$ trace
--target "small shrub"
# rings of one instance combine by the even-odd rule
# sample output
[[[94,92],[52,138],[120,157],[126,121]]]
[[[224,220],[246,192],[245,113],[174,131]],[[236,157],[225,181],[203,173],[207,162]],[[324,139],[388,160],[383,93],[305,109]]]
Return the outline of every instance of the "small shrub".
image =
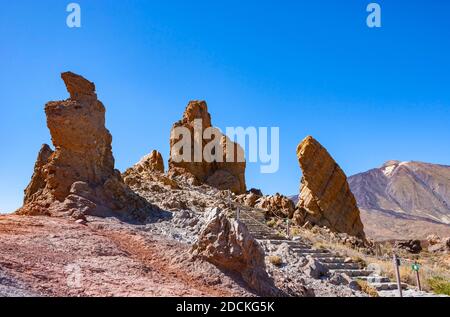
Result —
[[[301,230],[297,227],[292,227],[290,230],[291,235],[294,236],[299,236],[301,232]]]
[[[313,246],[315,249],[319,249],[324,250],[322,249],[327,249],[327,246],[320,242],[317,242],[313,244]]]
[[[268,226],[272,228],[276,226],[277,224],[276,220],[274,219],[269,219],[271,220],[267,221],[266,225],[267,223],[267,227]]]
[[[269,256],[268,258],[270,263],[274,265],[279,267],[280,266],[282,265],[282,261],[281,257],[277,256]]]
[[[443,279],[445,278],[439,277],[433,277],[429,279],[428,278],[428,283],[432,291],[438,294],[450,295],[450,281]]]
[[[371,297],[379,297],[377,290],[368,284],[366,281],[362,280],[358,280],[355,282],[357,282],[362,292],[363,292],[367,294]]]
[[[353,256],[352,258],[353,262],[357,263],[361,266],[359,267],[365,267],[367,266],[367,262],[365,260],[358,256]]]

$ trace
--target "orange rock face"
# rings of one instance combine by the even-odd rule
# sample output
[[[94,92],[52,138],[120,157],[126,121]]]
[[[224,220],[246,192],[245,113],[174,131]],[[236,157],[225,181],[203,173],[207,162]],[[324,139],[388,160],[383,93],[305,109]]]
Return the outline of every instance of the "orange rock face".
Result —
[[[162,156],[158,151],[154,150],[150,153],[150,154],[141,159],[141,161],[136,164],[135,168],[139,169],[143,171],[156,172],[164,173],[164,164]]]
[[[126,212],[144,217],[148,207],[145,201],[130,190],[123,182],[119,171],[114,169],[114,160],[111,148],[112,136],[105,127],[105,107],[97,98],[95,91],[95,85],[78,75],[69,72],[61,74],[71,98],[64,101],[49,102],[45,107],[47,122],[55,149],[54,153],[46,144],[40,151],[31,182],[25,191],[25,198],[24,205],[18,212],[24,214],[71,214],[75,213],[104,215],[117,211]]]
[[[327,227],[334,231],[345,233],[361,238],[365,238],[364,228],[360,218],[360,213],[355,199],[349,187],[346,175],[324,147],[320,143],[310,136],[299,144],[297,151],[297,155],[303,174],[300,191],[298,207],[303,213],[304,222],[308,221],[314,224]]]
[[[182,174],[192,176],[195,184],[204,183],[222,190],[230,190],[237,194],[241,194],[246,192],[245,176],[245,170],[246,166],[243,149],[217,130],[212,127],[210,115],[205,101],[191,101],[184,112],[183,119],[173,125],[171,136],[170,146],[169,175],[174,176]],[[216,153],[220,159],[205,159],[204,150],[216,139],[217,149],[220,149],[220,153]],[[182,130],[189,132],[189,136],[188,145],[184,148],[180,150],[177,146],[184,138],[175,132]],[[206,129],[214,131],[209,137],[203,137]]]

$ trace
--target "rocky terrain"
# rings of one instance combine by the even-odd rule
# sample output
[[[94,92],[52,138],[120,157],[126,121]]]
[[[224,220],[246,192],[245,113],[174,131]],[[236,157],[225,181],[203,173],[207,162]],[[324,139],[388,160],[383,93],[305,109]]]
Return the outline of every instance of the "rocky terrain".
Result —
[[[361,258],[379,261],[381,246],[366,237],[359,210],[344,173],[325,148],[314,138],[308,137],[298,145],[297,155],[303,174],[297,203],[280,194],[266,196],[258,189],[246,190],[244,151],[213,126],[205,101],[190,101],[181,120],[175,123],[171,131],[169,165],[166,173],[162,154],[154,150],[122,174],[115,169],[111,145],[113,138],[105,126],[105,107],[97,98],[94,84],[78,75],[68,72],[61,75],[71,97],[67,100],[47,103],[45,111],[54,149],[44,144],[38,155],[31,180],[24,193],[24,205],[15,214],[0,216],[0,296],[229,296],[234,297],[275,296],[349,296],[353,297],[381,295],[390,296],[396,285]],[[432,254],[447,254],[450,250],[450,239],[430,235],[426,246],[416,240],[397,242],[393,247],[402,252],[419,254],[424,247]],[[413,295],[429,296],[434,294],[413,292],[408,284],[405,288]],[[197,150],[207,157],[196,157]]]
[[[287,240],[265,224],[265,217],[276,216],[295,217],[296,208],[288,198],[280,195],[265,196],[258,190],[246,191],[245,176],[245,160],[235,160],[244,153],[237,144],[233,143],[211,125],[211,118],[205,102],[195,101],[189,103],[180,122],[175,123],[170,137],[171,153],[168,172],[165,173],[163,158],[159,152],[153,151],[122,174],[115,169],[111,146],[112,137],[105,125],[105,107],[97,98],[94,84],[78,75],[69,72],[61,74],[71,98],[64,101],[50,102],[44,107],[54,148],[44,145],[38,155],[30,184],[25,190],[23,206],[15,214],[0,216],[0,295],[5,296],[300,296],[366,296],[338,272],[330,274],[315,260],[304,254],[293,254],[277,241]],[[199,133],[204,135],[210,133],[215,158],[191,162],[179,158],[194,148],[203,150],[211,144],[195,139]],[[245,212],[250,218],[263,216],[255,226],[238,218],[239,209],[254,204]],[[193,138],[184,139],[180,131],[193,132]],[[280,257],[283,263],[273,262],[272,257]],[[346,229],[344,220],[339,222]]]
[[[395,239],[402,238],[423,239],[427,236],[434,233],[443,236],[450,236],[450,167],[446,166],[416,162],[409,162],[389,161],[380,168],[373,169],[367,172],[349,177],[349,183],[362,212],[362,218],[368,235],[373,238],[380,239]]]

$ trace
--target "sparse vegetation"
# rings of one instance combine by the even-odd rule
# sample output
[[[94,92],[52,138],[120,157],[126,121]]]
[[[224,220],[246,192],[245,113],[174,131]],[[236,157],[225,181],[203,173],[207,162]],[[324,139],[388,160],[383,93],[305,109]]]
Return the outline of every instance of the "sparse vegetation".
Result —
[[[351,257],[353,261],[353,262],[357,263],[361,266],[359,267],[366,267],[367,265],[366,261],[362,258],[359,256],[353,256]]]
[[[438,294],[450,295],[450,281],[443,278],[443,277],[438,276],[428,279],[428,284],[432,291]]]
[[[268,220],[266,224],[270,227],[273,228],[277,225],[277,221],[273,218],[269,220]]]
[[[355,282],[357,282],[362,292],[363,292],[367,294],[371,297],[379,297],[377,290],[368,284],[366,281],[362,280],[358,280]]]
[[[282,257],[276,256],[269,256],[268,259],[270,263],[274,265],[279,267],[280,266],[281,266],[283,262],[281,258]]]
[[[401,259],[402,263],[399,269],[402,282],[412,286],[417,286],[416,274],[410,267],[416,261],[421,265],[420,274],[421,286],[424,291],[433,292],[440,294],[449,294],[450,289],[450,256],[446,255],[423,252],[419,255],[415,255],[396,251]],[[333,250],[342,256],[352,258],[354,262],[358,262],[363,266],[374,266],[378,273],[389,278],[395,282],[395,275],[392,260],[393,249],[389,243],[377,243],[376,255],[366,253],[364,249],[359,249],[336,242],[332,241],[326,236],[317,231],[313,232],[309,230],[302,230],[298,232],[300,236],[312,242],[315,248],[325,248]]]
[[[292,227],[290,231],[291,231],[291,235],[295,237],[295,236],[299,236],[301,232],[299,228],[297,227]]]

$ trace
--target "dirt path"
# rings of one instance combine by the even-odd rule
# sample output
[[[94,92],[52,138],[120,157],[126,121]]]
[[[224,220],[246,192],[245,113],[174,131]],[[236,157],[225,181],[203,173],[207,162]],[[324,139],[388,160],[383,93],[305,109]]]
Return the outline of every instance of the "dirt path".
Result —
[[[188,251],[188,246],[137,229],[130,225],[121,223],[113,219],[97,219],[85,226],[74,223],[64,219],[41,217],[23,217],[9,215],[0,217],[0,277],[0,291],[2,296],[24,296],[28,295],[55,296],[250,296],[252,295],[232,279],[210,264],[191,260]]]

